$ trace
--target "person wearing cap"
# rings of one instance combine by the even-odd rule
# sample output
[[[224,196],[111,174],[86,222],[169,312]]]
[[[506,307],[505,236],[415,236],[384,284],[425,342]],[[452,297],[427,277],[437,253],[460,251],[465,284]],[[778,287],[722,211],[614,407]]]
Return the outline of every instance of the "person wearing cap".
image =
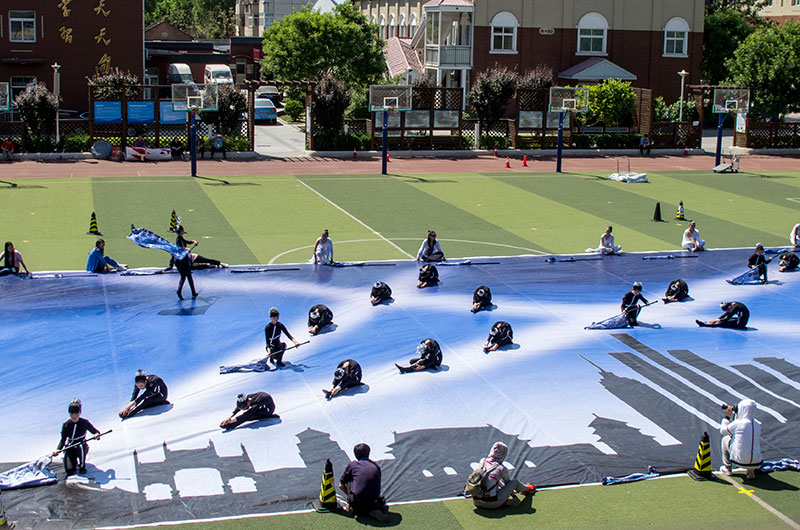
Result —
[[[763,245],[761,243],[757,243],[754,253],[748,258],[748,267],[751,269],[755,269],[757,274],[761,280],[762,285],[768,283],[767,276],[767,264],[771,261],[772,257],[769,260],[765,258],[765,253]]]
[[[129,404],[119,412],[120,419],[130,417],[140,412],[144,409],[170,403],[167,399],[168,395],[168,388],[162,379],[158,376],[154,374],[147,375],[144,370],[138,370],[135,375],[135,383]]]
[[[317,304],[310,309],[308,319],[308,330],[311,335],[316,335],[325,327],[333,323],[333,313],[328,307],[323,304]]]
[[[637,317],[642,307],[637,303],[641,301],[645,304],[649,304],[648,300],[641,295],[642,288],[642,284],[638,281],[633,284],[633,288],[622,297],[621,310],[625,316],[629,326],[633,327],[638,325]]]
[[[371,304],[374,306],[379,304],[392,298],[392,291],[388,284],[379,281],[374,284],[371,290],[370,297]]]
[[[789,235],[790,244],[795,248],[800,248],[800,223],[794,225]]]
[[[66,475],[71,476],[77,473],[86,474],[86,456],[89,450],[87,441],[91,439],[99,439],[100,431],[87,420],[81,417],[82,407],[81,401],[76,398],[68,405],[69,419],[62,425],[61,438],[56,450],[51,455],[56,456],[63,451],[63,459]],[[87,438],[87,433],[91,433],[95,436]]]
[[[312,260],[313,264],[330,265],[334,263],[333,254],[333,245],[332,241],[329,237],[329,232],[326,228],[322,232],[320,237],[315,242]]]
[[[283,356],[286,348],[286,344],[280,341],[281,333],[285,333],[288,338],[294,343],[295,347],[301,346],[293,337],[283,323],[279,322],[279,310],[273,306],[269,311],[270,320],[265,327],[266,350],[268,354],[268,361],[274,363],[278,368],[287,366],[282,361]]]
[[[188,256],[191,264],[191,268],[196,270],[211,267],[219,267],[224,268],[229,266],[225,263],[223,263],[218,260],[209,258],[190,252]],[[176,239],[176,245],[182,248],[189,248],[189,244],[193,247],[198,245],[198,241],[194,240],[187,240],[185,237],[185,229],[182,225],[178,225],[176,229],[177,236]],[[176,264],[177,260],[172,255],[169,265],[163,270],[167,271],[171,271]]]
[[[238,394],[237,399],[236,406],[230,416],[220,423],[220,427],[226,430],[233,429],[246,422],[263,419],[274,418],[280,417],[274,413],[275,409],[275,404],[271,394],[264,392],[256,392],[249,394]]]
[[[436,370],[441,366],[442,360],[442,351],[437,341],[428,337],[419,343],[416,350],[416,357],[409,360],[409,366],[404,367],[395,363],[401,374],[422,371],[428,369]]]
[[[370,448],[367,444],[359,443],[353,449],[355,459],[348,464],[340,478],[339,487],[345,494],[347,498],[345,511],[354,516],[361,515],[366,515],[382,523],[388,523],[390,519],[386,513],[387,509],[385,501],[381,494],[381,468],[369,458]]]
[[[482,285],[475,289],[473,296],[473,304],[470,312],[476,313],[482,309],[490,307],[492,304],[492,297],[491,292],[488,286]]]
[[[688,228],[684,231],[681,245],[683,249],[695,252],[704,250],[705,240],[701,240],[699,237],[699,232],[696,228],[696,222],[691,221]]]
[[[92,249],[88,255],[86,271],[92,273],[101,273],[118,271],[122,271],[126,270],[126,266],[119,263],[109,256],[104,255],[105,241],[102,239],[97,239],[95,248]]]
[[[471,497],[476,508],[489,509],[495,509],[505,506],[517,506],[522,502],[516,497],[515,493],[530,495],[536,491],[536,485],[524,483],[510,477],[508,469],[504,464],[508,451],[508,446],[501,442],[495,442],[486,458],[481,459],[479,466],[485,473],[485,484],[486,494],[482,497]]]
[[[417,261],[434,262],[439,262],[445,260],[444,254],[439,243],[436,238],[436,234],[433,230],[429,231],[426,239],[422,243],[418,251],[416,258]]]
[[[329,390],[323,389],[322,392],[328,400],[336,396],[343,390],[361,385],[362,371],[358,362],[352,359],[348,359],[339,363],[335,371],[331,389]]]
[[[718,327],[734,329],[746,329],[750,314],[748,309],[743,303],[735,301],[733,302],[728,302],[722,301],[720,306],[724,313],[719,318],[706,322],[696,320],[697,325],[701,327]]]
[[[423,288],[438,285],[439,282],[438,271],[435,265],[428,263],[419,270],[417,288]]]
[[[16,274],[20,272],[20,267],[24,268],[25,272],[29,275],[31,274],[24,262],[22,255],[19,251],[15,249],[13,243],[7,240],[4,245],[4,250],[2,254],[0,254],[0,276],[3,276],[11,274]]]
[[[493,324],[490,333],[483,347],[484,354],[493,351],[495,351],[502,346],[513,344],[513,331],[510,324],[504,321],[498,321]]]
[[[662,300],[665,304],[672,302],[678,302],[683,300],[688,297],[689,290],[688,285],[683,279],[676,279],[669,284],[664,297]]]

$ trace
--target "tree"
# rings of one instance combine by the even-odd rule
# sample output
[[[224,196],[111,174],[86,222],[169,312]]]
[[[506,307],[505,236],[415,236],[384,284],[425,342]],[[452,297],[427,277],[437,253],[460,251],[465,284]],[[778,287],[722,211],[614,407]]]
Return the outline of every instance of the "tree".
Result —
[[[725,62],[730,74],[729,80],[732,85],[750,88],[751,111],[761,117],[777,117],[785,113],[800,110],[800,36],[800,22],[788,22],[783,28],[775,25],[760,29],[748,37],[735,51],[732,58]]]
[[[534,69],[526,71],[523,75],[518,78],[517,85],[518,90],[546,88],[550,88],[553,84],[554,74],[552,69],[550,66],[542,64],[538,64]]]
[[[235,0],[145,0],[145,17],[148,24],[161,21],[167,21],[195,38],[226,38],[233,34],[234,22]]]
[[[336,7],[333,13],[322,13],[306,8],[283,18],[265,31],[263,45],[265,59],[262,65],[263,70],[274,74],[280,80],[320,80],[326,74],[331,74],[351,88],[373,84],[380,79],[386,70],[383,52],[384,42],[377,34],[377,27],[369,23],[364,15],[348,1]]]
[[[14,99],[14,103],[21,120],[25,125],[31,135],[36,138],[48,136],[54,131],[57,112],[60,98],[48,90],[42,82],[30,85]]]
[[[247,112],[248,108],[246,98],[242,92],[231,85],[224,84],[218,86],[218,111],[203,112],[203,121],[214,126],[217,132],[225,136],[240,136],[241,132],[239,122],[242,116]]]
[[[473,84],[468,96],[471,105],[480,121],[481,128],[485,129],[496,123],[503,116],[503,110],[513,95],[516,87],[517,79],[517,73],[505,67],[497,67],[497,66],[479,74]]]
[[[760,26],[765,24],[755,15],[734,7],[720,6],[714,7],[712,3],[707,10],[704,25],[704,39],[701,69],[701,77],[708,84],[719,84],[729,76],[725,63],[741,43]]]
[[[88,81],[89,86],[93,87],[93,97],[98,100],[121,100],[124,93],[126,98],[131,99],[138,98],[141,89],[133,85],[138,85],[139,81],[138,76],[128,71],[124,72],[118,68],[114,67],[109,73],[104,75],[100,74],[93,75]]]
[[[601,84],[589,86],[589,114],[587,118],[588,123],[599,122],[606,126],[615,126],[632,116],[635,109],[636,96],[629,82],[611,79],[605,79]]]
[[[315,87],[314,94],[314,111],[316,123],[320,133],[331,136],[341,134],[343,128],[345,111],[350,103],[350,96],[344,84],[331,74],[326,74]]]

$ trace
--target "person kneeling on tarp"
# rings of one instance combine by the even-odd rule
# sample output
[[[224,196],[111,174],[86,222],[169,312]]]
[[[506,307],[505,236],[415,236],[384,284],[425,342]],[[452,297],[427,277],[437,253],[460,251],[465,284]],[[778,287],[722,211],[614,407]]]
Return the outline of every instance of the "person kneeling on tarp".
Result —
[[[168,388],[162,379],[158,376],[153,374],[147,375],[144,370],[137,370],[135,377],[135,383],[130,402],[127,406],[120,411],[119,415],[122,419],[135,415],[147,408],[170,403],[167,401],[168,393]]]
[[[63,451],[63,459],[66,475],[71,476],[77,473],[86,474],[86,456],[89,450],[86,440],[99,438],[100,431],[91,424],[88,420],[81,418],[82,406],[81,400],[76,398],[68,405],[69,419],[62,425],[61,438],[56,450],[51,455],[56,456]],[[93,437],[87,438],[87,432],[93,433]]]
[[[720,306],[724,313],[717,319],[706,322],[696,320],[697,325],[701,327],[717,327],[737,329],[745,329],[749,320],[750,313],[747,307],[742,303],[734,301],[735,302],[721,302]]]
[[[688,295],[689,290],[688,285],[683,279],[676,279],[670,283],[665,293],[665,297],[661,299],[664,303],[677,302],[684,300]]]
[[[384,523],[389,522],[385,500],[381,495],[381,469],[375,462],[369,459],[370,448],[367,444],[359,443],[354,448],[354,455],[356,459],[348,464],[340,478],[339,487],[347,496],[347,502],[345,509],[350,515],[366,515]]]
[[[631,290],[624,295],[622,299],[621,308],[622,312],[625,316],[629,326],[633,327],[638,325],[637,317],[642,307],[637,303],[641,301],[645,304],[649,304],[648,300],[641,295],[642,285],[640,282],[635,282]]]
[[[295,347],[299,347],[300,344],[294,339],[287,329],[284,324],[279,321],[279,310],[273,306],[269,311],[270,322],[265,327],[266,348],[268,355],[268,361],[273,362],[278,368],[287,366],[282,361],[283,356],[286,349],[286,344],[280,341],[281,333],[285,333],[290,340],[294,343]]]
[[[757,273],[763,284],[767,284],[767,265],[772,259],[766,260],[764,253],[764,248],[761,243],[757,243],[754,253],[748,258],[748,267],[757,271]]]
[[[491,351],[496,351],[499,347],[512,344],[513,342],[513,331],[510,324],[504,321],[498,321],[493,324],[486,342],[483,348],[484,353],[487,353]]]
[[[720,433],[723,437],[721,443],[723,464],[720,468],[720,472],[728,476],[732,474],[731,463],[747,467],[746,478],[751,479],[755,478],[755,468],[760,467],[762,460],[760,445],[761,423],[755,419],[757,405],[753,400],[745,399],[734,405],[726,407],[725,416],[721,424]],[[736,418],[731,421],[733,415]]]
[[[417,357],[413,358],[409,360],[410,365],[406,367],[395,364],[401,374],[405,373],[421,371],[427,369],[438,369],[442,362],[442,351],[437,341],[429,338],[424,340],[417,346],[416,353]]]
[[[779,272],[786,272],[795,270],[800,264],[800,259],[797,255],[790,251],[787,251],[779,255]]]
[[[102,239],[97,239],[95,247],[88,255],[86,271],[92,273],[100,273],[126,270],[126,265],[120,264],[112,258],[104,255],[105,241]]]
[[[311,335],[316,335],[325,327],[333,323],[333,313],[328,307],[322,304],[317,304],[310,309],[308,319],[308,330]]]
[[[507,455],[508,449],[507,445],[501,442],[496,442],[492,447],[489,455],[481,460],[478,468],[471,473],[465,486],[465,493],[471,495],[475,506],[484,509],[495,509],[505,506],[517,506],[522,502],[514,493],[528,495],[533,494],[536,490],[536,486],[530,483],[524,484],[516,479],[510,478],[509,472],[503,463]]]
[[[333,253],[333,246],[332,241],[329,237],[329,232],[326,228],[322,232],[320,237],[316,240],[313,252],[312,260],[313,264],[330,265],[334,264]]]
[[[417,287],[422,288],[438,285],[439,281],[438,275],[438,271],[435,265],[429,264],[425,264],[419,271]]]
[[[481,285],[473,292],[473,304],[470,312],[476,313],[482,309],[490,307],[492,304],[492,297],[491,292],[488,286]]]
[[[355,360],[349,359],[339,363],[334,373],[334,378],[332,382],[332,386],[330,390],[321,390],[328,400],[337,395],[343,390],[361,385],[362,373],[360,365]]]
[[[380,282],[376,282],[373,286],[371,290],[370,296],[370,300],[373,306],[380,304],[385,301],[389,300],[392,296],[392,292],[390,287],[386,283]]]
[[[256,392],[249,394],[238,394],[237,399],[236,406],[231,415],[220,423],[220,427],[226,430],[231,430],[246,422],[257,420],[273,418],[278,418],[279,416],[274,414],[275,406],[273,398],[269,393],[263,392]]]

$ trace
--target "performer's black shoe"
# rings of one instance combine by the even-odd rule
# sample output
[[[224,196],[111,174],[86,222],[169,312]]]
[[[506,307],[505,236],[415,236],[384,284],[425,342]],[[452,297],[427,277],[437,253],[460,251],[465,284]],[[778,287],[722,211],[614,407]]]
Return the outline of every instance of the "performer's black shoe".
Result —
[[[323,389],[322,391],[326,398],[327,399],[331,399],[331,393],[329,390]]]
[[[699,320],[695,320],[696,324],[701,327],[706,327],[708,326],[707,323],[704,322]]]
[[[78,474],[83,475],[85,475],[87,471],[86,468],[87,467],[80,467],[78,473]]]
[[[287,365],[280,360],[275,360],[275,365],[278,367],[283,368]]]
[[[405,368],[395,363],[395,365],[398,369],[401,374],[404,374],[408,372],[409,371]]]

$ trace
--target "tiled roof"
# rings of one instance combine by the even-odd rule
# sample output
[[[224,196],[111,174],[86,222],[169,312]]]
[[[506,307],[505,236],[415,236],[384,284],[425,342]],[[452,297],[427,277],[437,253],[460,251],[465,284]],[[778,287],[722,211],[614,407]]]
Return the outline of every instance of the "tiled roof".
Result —
[[[387,46],[385,50],[386,62],[391,76],[403,75],[407,73],[407,69],[410,68],[420,73],[424,70],[418,55],[411,46],[411,39],[392,37],[387,40]]]
[[[435,7],[473,7],[473,0],[430,0],[424,4],[422,8]]]

